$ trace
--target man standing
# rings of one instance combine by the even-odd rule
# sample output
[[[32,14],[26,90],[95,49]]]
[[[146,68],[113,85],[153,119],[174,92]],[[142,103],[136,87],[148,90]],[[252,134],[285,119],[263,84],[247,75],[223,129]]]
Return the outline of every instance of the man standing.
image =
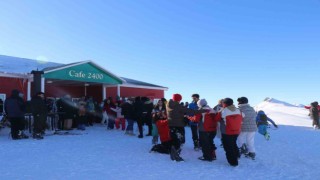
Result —
[[[190,121],[190,128],[192,133],[192,137],[194,146],[194,150],[197,151],[199,151],[200,147],[199,138],[198,126],[198,122],[194,122]],[[194,94],[191,96],[193,100],[192,101],[189,105],[189,108],[194,110],[198,110],[200,108],[197,106],[197,102],[198,102],[200,97],[199,94]],[[188,114],[188,116],[192,116],[195,114]]]
[[[34,125],[33,132],[33,138],[36,139],[43,139],[43,135],[45,131],[47,125],[46,124],[47,113],[48,113],[46,104],[44,100],[44,93],[42,92],[38,92],[31,100],[31,108],[34,119],[33,127]]]
[[[16,90],[12,90],[11,96],[9,98],[5,100],[4,107],[5,113],[9,119],[11,124],[11,135],[13,140],[24,139],[28,138],[29,137],[25,135],[23,131],[24,127],[24,116],[26,108],[26,106],[24,101],[22,98],[23,94],[19,92],[19,91],[15,89]]]

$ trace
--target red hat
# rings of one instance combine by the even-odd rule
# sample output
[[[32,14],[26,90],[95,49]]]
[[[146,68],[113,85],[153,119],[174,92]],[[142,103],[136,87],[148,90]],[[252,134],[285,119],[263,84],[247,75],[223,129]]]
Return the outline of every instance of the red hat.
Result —
[[[173,99],[172,97],[173,101],[181,102],[180,101],[182,100],[182,96],[179,94],[173,94]]]

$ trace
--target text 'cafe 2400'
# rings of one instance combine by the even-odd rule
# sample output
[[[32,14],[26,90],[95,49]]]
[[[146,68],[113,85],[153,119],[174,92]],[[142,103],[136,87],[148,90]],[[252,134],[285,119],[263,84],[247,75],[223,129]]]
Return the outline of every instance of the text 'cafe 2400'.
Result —
[[[23,93],[26,100],[30,100],[32,95],[39,91],[45,92],[46,97],[59,98],[67,94],[76,99],[86,96],[90,96],[99,102],[111,96],[114,100],[120,97],[132,97],[141,96],[148,97],[151,99],[159,99],[164,97],[164,92],[169,88],[131,79],[117,76],[99,65],[91,61],[85,61],[68,64],[61,64],[50,62],[42,62],[35,60],[0,55],[0,99],[4,100],[5,98],[9,97],[13,89],[17,89]]]

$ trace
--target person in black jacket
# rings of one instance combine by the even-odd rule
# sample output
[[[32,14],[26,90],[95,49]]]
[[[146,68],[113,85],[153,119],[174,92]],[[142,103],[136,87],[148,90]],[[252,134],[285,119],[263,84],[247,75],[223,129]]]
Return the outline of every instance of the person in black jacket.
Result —
[[[134,119],[135,116],[133,104],[133,99],[128,99],[126,102],[121,105],[122,112],[121,112],[124,117],[127,121],[128,123],[125,134],[134,136],[135,134],[133,133]]]
[[[24,116],[26,108],[26,106],[24,101],[22,98],[22,93],[15,89],[16,90],[12,90],[12,92],[11,96],[7,99],[5,100],[4,107],[5,113],[9,119],[9,120],[11,124],[11,135],[13,140],[22,139],[28,138],[28,136],[24,134],[23,130],[24,130],[25,121]]]
[[[38,92],[31,100],[31,109],[34,120],[33,127],[33,138],[38,139],[43,139],[43,135],[45,131],[47,125],[46,124],[46,120],[48,112],[48,110],[46,104],[44,100],[44,93],[42,92]]]
[[[139,96],[135,98],[135,101],[133,105],[134,106],[135,118],[137,122],[139,131],[139,135],[138,138],[143,138],[143,115],[142,117],[143,109],[143,102],[141,101],[141,97]]]
[[[147,136],[152,136],[152,115],[153,107],[154,107],[153,103],[150,99],[146,97],[142,97],[143,106],[142,119],[143,123],[145,123],[148,127],[148,134],[145,135]]]
[[[310,114],[311,119],[313,120],[312,125],[313,125],[315,129],[319,129],[320,128],[319,123],[319,117],[318,102],[316,101],[311,103]]]

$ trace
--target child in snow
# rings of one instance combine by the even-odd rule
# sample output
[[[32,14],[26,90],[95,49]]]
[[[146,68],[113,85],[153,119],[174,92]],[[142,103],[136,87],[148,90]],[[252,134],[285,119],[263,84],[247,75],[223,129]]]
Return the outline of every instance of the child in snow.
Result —
[[[121,123],[121,128],[124,132],[125,128],[125,119],[123,115],[122,114],[122,110],[120,106],[121,104],[121,102],[116,102],[115,105],[116,107],[115,108],[111,107],[109,108],[113,111],[117,113],[116,119],[115,122],[116,129],[120,129],[120,125]]]
[[[276,125],[274,121],[267,117],[267,116],[264,111],[260,110],[257,115],[256,120],[256,121],[258,128],[258,132],[263,135],[267,139],[265,140],[269,140],[270,139],[270,135],[267,131],[268,125],[269,125],[268,121],[272,123],[274,127],[278,128],[278,126]]]

